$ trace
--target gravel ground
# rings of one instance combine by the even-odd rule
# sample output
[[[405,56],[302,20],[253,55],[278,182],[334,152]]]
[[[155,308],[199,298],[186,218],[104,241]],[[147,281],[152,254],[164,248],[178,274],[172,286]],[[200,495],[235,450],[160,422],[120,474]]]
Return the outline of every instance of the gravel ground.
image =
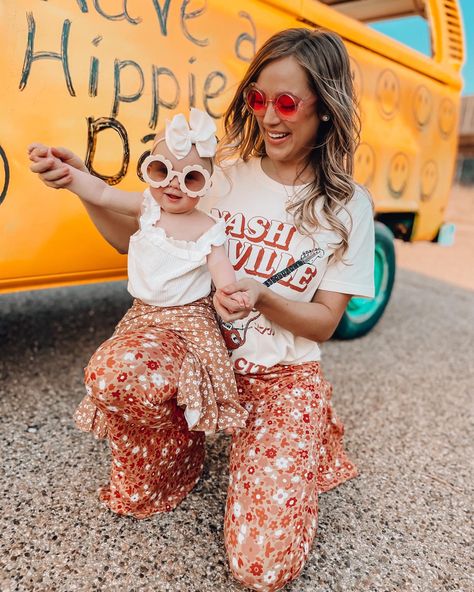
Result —
[[[334,405],[346,426],[346,444],[360,471],[359,477],[320,497],[319,533],[303,575],[285,590],[289,592],[396,592],[474,591],[472,506],[473,430],[472,398],[474,371],[472,351],[474,319],[474,292],[401,269],[391,303],[381,323],[365,338],[351,342],[328,342],[324,347],[324,370],[335,386]],[[1,513],[0,584],[2,591],[236,592],[244,589],[229,576],[222,544],[222,526],[227,480],[226,454],[229,441],[225,435],[209,439],[206,469],[195,490],[174,512],[143,521],[113,515],[99,505],[94,491],[107,478],[108,452],[105,444],[75,430],[70,415],[83,394],[82,368],[97,345],[107,337],[129,303],[123,282],[17,294],[0,297],[0,411],[1,481],[3,508]]]

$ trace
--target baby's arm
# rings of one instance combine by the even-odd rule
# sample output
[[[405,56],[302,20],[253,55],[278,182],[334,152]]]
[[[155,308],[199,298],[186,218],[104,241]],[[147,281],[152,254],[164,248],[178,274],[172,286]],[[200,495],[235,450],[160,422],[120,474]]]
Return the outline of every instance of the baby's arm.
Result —
[[[91,204],[101,207],[123,214],[131,216],[138,216],[143,199],[142,194],[135,192],[129,192],[116,189],[111,187],[102,180],[88,173],[70,167],[70,172],[72,179],[66,188],[76,194],[83,200]]]
[[[210,253],[207,258],[207,264],[214,284],[217,289],[222,288],[236,281],[235,272],[229,260],[225,251],[225,247],[222,245],[220,246],[213,246]],[[233,292],[232,297],[242,309],[249,308],[250,304],[246,292]]]
[[[38,143],[33,143],[28,148],[29,157],[31,162],[30,170],[38,175],[39,179],[47,186],[56,189],[64,188],[72,179],[69,166],[87,172],[87,168],[81,158],[67,148],[61,147],[51,147]],[[120,253],[127,253],[130,238],[138,229],[138,222],[136,218],[90,204],[84,200],[81,200],[90,218],[103,238]],[[57,168],[57,158],[61,163],[61,167]]]

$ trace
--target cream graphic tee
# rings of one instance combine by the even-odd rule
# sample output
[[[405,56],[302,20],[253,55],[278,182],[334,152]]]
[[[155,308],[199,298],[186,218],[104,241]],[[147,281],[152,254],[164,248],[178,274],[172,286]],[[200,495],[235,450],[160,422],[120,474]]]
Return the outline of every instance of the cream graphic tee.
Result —
[[[311,301],[318,289],[365,297],[374,297],[373,265],[374,255],[374,226],[371,202],[366,192],[357,185],[354,196],[346,206],[348,211],[341,210],[337,216],[349,229],[352,218],[348,249],[342,262],[336,262],[331,256],[339,239],[337,234],[326,224],[311,237],[300,234],[285,209],[286,202],[294,193],[294,187],[284,186],[267,176],[261,168],[261,159],[255,158],[245,163],[240,161],[222,170],[216,170],[210,195],[200,202],[214,217],[224,219],[226,228],[228,256],[236,271],[237,279],[249,277],[263,283],[267,280],[290,267],[294,271],[268,287],[274,292],[297,303]],[[245,319],[229,324],[223,322],[223,331],[235,371],[242,374],[259,373],[277,364],[294,364],[320,360],[320,349],[316,342],[295,335],[256,310]],[[317,204],[318,218],[323,221],[320,203]],[[297,195],[302,195],[306,187],[300,186]],[[307,261],[296,268],[301,259]]]

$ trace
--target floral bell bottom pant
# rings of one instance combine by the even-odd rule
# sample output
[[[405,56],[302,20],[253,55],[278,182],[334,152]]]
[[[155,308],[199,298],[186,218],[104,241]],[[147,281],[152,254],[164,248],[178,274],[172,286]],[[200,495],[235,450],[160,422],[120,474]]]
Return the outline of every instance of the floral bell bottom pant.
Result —
[[[233,434],[230,452],[230,478],[225,516],[224,537],[230,568],[235,578],[249,588],[269,592],[279,589],[298,576],[306,561],[317,529],[318,493],[326,491],[356,475],[356,468],[346,457],[343,447],[343,424],[336,418],[330,402],[332,387],[323,377],[318,362],[290,366],[274,366],[266,374],[236,375],[239,400],[248,413],[247,425]],[[105,429],[89,429],[108,438],[112,457],[110,483],[99,490],[99,497],[108,508],[117,513],[142,518],[173,509],[185,498],[199,479],[204,463],[205,436],[202,432],[189,430],[183,411],[176,403],[176,378],[186,352],[181,341],[170,332],[154,349],[140,349],[133,335],[119,335],[108,343],[108,356],[94,355],[86,370],[86,383],[90,396],[89,404],[99,410]],[[121,365],[132,345],[143,360],[145,369],[154,360],[168,360],[162,367],[163,381],[151,394],[127,381]],[[97,386],[112,372],[115,377],[119,371],[123,383],[115,381],[114,389],[101,389]]]

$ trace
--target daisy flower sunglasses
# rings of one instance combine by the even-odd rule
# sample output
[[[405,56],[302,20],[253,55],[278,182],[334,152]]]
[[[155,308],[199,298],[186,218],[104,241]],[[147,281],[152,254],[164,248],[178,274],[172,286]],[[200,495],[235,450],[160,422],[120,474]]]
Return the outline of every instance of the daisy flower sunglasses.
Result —
[[[158,154],[154,155],[152,154],[143,161],[141,168],[142,175],[145,181],[153,188],[160,188],[168,186],[173,178],[177,177],[181,191],[190,197],[195,198],[204,196],[208,191],[211,185],[211,176],[208,171],[198,164],[185,166],[182,171],[173,170],[173,165],[164,155]]]

